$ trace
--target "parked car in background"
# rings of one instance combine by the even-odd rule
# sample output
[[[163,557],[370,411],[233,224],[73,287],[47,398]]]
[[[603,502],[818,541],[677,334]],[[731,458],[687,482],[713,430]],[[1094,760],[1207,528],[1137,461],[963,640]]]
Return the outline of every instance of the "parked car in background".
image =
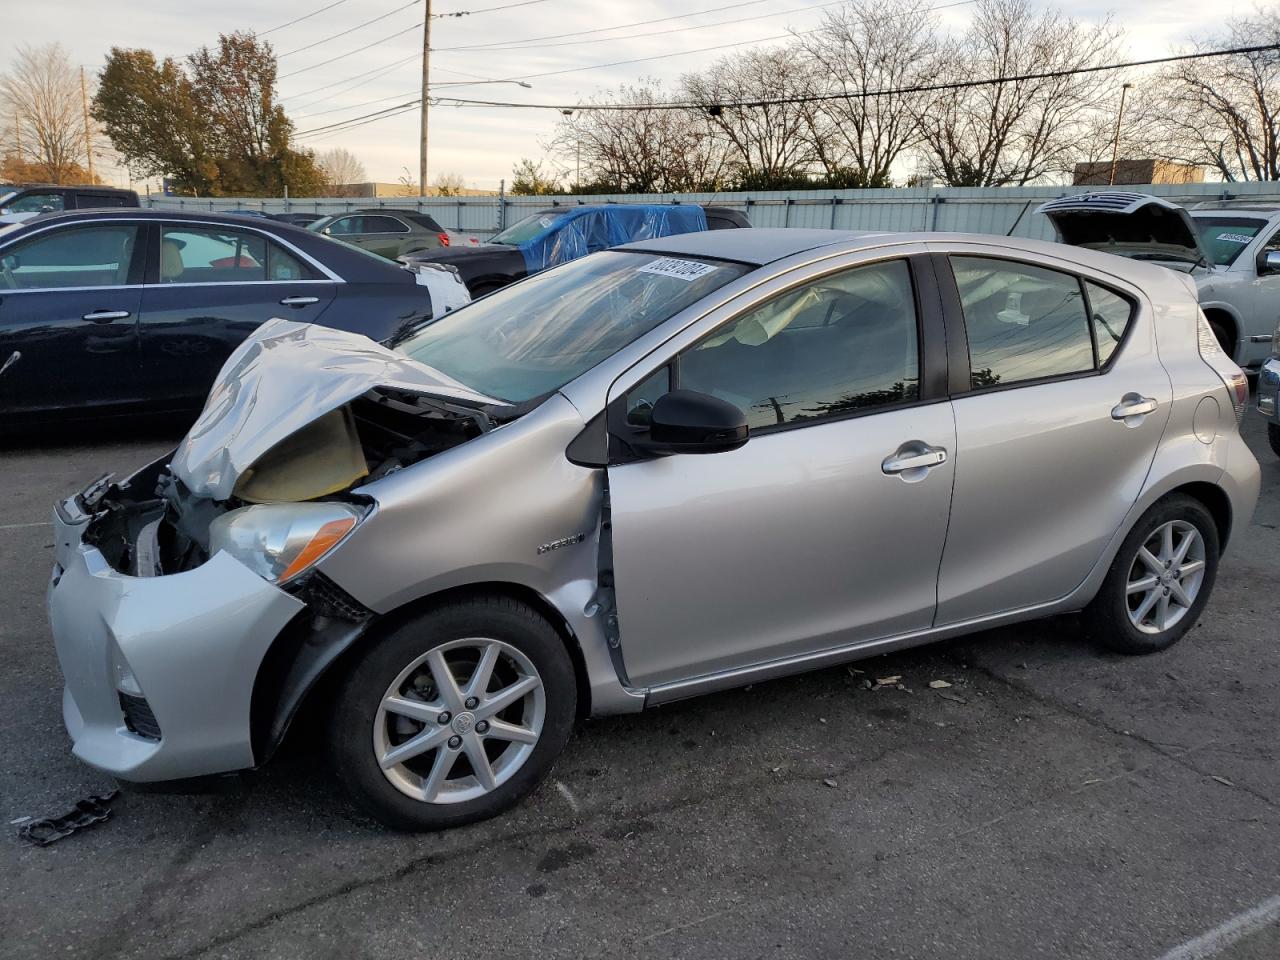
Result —
[[[231,351],[265,320],[276,316],[329,325],[382,341],[405,332],[433,316],[427,283],[445,281],[454,291],[450,307],[469,299],[459,280],[442,272],[428,278],[352,247],[277,221],[150,209],[53,213],[0,232],[0,420],[7,426],[92,415],[199,409],[211,382]]]
[[[314,223],[325,215],[317,212],[286,212],[284,213],[270,214],[271,218],[282,222],[304,227]]]
[[[1275,454],[1280,457],[1280,324],[1273,334],[1270,357],[1264,362],[1261,368],[1258,381],[1257,400],[1258,411],[1266,418],[1269,444]]]
[[[451,264],[457,268],[473,297],[483,296],[510,283],[556,265],[627,242],[697,231],[751,227],[746,215],[726,207],[664,204],[600,204],[549,208],[526,217],[477,246],[428,251],[401,257],[405,263],[428,262]]]
[[[1270,352],[1273,331],[1280,320],[1280,204],[1232,202],[1187,210],[1159,197],[1134,193],[1110,191],[1083,194],[1050,201],[1037,209],[1051,219],[1062,242],[1136,259],[1160,263],[1189,274],[1196,283],[1200,304],[1220,345],[1240,366],[1255,374]]]
[[[221,214],[244,216],[267,219],[274,219],[271,215],[261,210],[245,208],[231,208],[217,211]]]
[[[103,481],[57,506],[48,611],[66,684],[62,707],[77,757],[123,780],[164,781],[264,764],[307,695],[322,697],[337,774],[365,809],[396,828],[439,829],[494,815],[528,794],[549,771],[580,714],[614,714],[1028,619],[1082,610],[1087,631],[1117,652],[1150,653],[1172,646],[1197,622],[1213,588],[1222,548],[1248,526],[1259,491],[1259,466],[1237,432],[1248,382],[1208,333],[1189,283],[1168,270],[1057,244],[974,235],[858,233],[799,229],[698,232],[629,244],[550,269],[427,325],[391,351],[345,333],[280,320],[263,327],[237,352],[181,445],[119,485]]]
[[[442,227],[429,215],[412,211],[373,208],[322,217],[307,225],[307,229],[356,246],[380,256],[392,259],[430,249],[452,246],[455,242],[470,243],[475,239],[453,234]]]
[[[140,206],[138,195],[135,191],[100,186],[27,185],[0,188],[0,224],[17,223],[41,214],[66,210],[94,208],[136,208]]]

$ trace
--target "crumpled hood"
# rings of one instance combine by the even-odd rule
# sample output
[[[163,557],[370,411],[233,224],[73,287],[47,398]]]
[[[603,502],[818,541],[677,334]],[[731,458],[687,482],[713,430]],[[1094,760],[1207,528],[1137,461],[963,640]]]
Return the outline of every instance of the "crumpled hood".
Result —
[[[425,365],[386,348],[363,336],[316,325],[276,318],[263,324],[231,354],[215,381],[202,412],[175,452],[171,469],[193,494],[215,500],[227,500],[241,474],[269,449],[304,426],[375,387],[387,387],[470,405],[502,405],[501,401],[480,394]]]

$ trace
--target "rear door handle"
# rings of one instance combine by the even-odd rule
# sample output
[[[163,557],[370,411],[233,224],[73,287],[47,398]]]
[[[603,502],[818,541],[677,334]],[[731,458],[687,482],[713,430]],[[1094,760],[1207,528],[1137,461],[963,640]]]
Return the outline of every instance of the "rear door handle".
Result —
[[[1156,411],[1159,402],[1154,398],[1144,397],[1136,393],[1127,393],[1111,411],[1111,417],[1118,421],[1127,421],[1131,418],[1146,416]]]
[[[312,296],[291,296],[283,298],[279,302],[280,304],[292,307],[301,307],[319,302],[319,298]]]
[[[894,475],[906,473],[910,471],[923,471],[941,465],[947,461],[947,453],[945,449],[932,447],[924,444],[908,444],[901,448],[882,462],[882,471],[887,475]]]
[[[94,323],[109,323],[116,320],[126,319],[131,316],[131,312],[127,311],[113,310],[98,310],[83,315],[82,319]]]

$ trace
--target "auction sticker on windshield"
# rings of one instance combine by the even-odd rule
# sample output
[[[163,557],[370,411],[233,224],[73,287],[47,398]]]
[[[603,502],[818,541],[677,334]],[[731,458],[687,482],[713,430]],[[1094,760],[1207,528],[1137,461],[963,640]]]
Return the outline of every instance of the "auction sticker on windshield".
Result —
[[[664,257],[655,260],[639,268],[637,272],[663,275],[687,281],[693,281],[719,269],[714,265],[676,258]]]

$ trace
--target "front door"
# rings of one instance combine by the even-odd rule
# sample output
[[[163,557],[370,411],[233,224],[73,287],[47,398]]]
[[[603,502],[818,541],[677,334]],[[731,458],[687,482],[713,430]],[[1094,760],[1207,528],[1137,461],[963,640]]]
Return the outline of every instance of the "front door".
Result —
[[[969,390],[953,395],[958,453],[950,531],[940,571],[937,624],[946,625],[1052,602],[1070,593],[1092,570],[1140,493],[1170,412],[1173,388],[1156,352],[1153,312],[1140,293],[1106,277],[1093,278],[1041,265],[988,256],[975,254],[940,259],[940,276],[955,278],[968,346]]]
[[[927,628],[935,615],[937,569],[946,534],[953,472],[954,427],[950,404],[931,390],[921,391],[921,336],[911,264],[904,258],[826,272],[768,295],[732,315],[631,389],[611,398],[612,431],[642,431],[653,400],[672,385],[729,400],[746,412],[753,436],[734,452],[616,462],[608,468],[615,588],[624,663],[632,684],[652,686]]]
[[[90,407],[103,408],[138,403],[145,395],[139,382],[138,318],[144,250],[139,240],[144,228],[130,222],[55,228],[16,241],[0,251],[0,406],[0,413],[20,415],[73,415]]]

